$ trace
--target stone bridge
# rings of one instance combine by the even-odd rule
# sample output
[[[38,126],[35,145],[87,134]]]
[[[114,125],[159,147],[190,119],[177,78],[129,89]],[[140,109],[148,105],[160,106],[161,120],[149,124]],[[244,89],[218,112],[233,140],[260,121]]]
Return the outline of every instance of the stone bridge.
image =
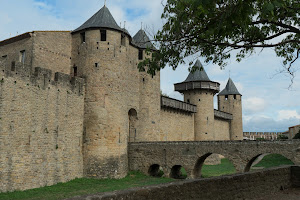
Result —
[[[291,160],[296,165],[300,165],[300,140],[290,140],[286,141],[213,141],[191,142],[152,142],[130,143],[128,148],[129,158],[129,170],[138,170],[154,176],[158,174],[161,169],[163,171],[165,176],[168,177],[179,178],[181,166],[186,170],[188,178],[197,178],[201,177],[201,168],[206,158],[212,154],[220,154],[224,156],[232,162],[235,168],[238,173],[249,171],[252,164],[260,155],[268,153],[279,154]]]

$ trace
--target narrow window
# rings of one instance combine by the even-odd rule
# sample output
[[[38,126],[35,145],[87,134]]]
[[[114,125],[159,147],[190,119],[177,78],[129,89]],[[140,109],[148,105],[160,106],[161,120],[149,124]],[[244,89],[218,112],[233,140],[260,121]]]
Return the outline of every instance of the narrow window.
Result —
[[[121,44],[122,46],[126,46],[126,38],[124,34],[121,34]]]
[[[99,64],[98,66],[98,63],[95,63],[95,67],[98,68]]]
[[[225,100],[228,100],[228,95],[225,95]]]
[[[25,62],[25,58],[26,54],[25,50],[21,50],[23,51],[20,51],[20,55],[19,60],[23,65]]]
[[[187,99],[187,103],[190,103],[190,99]]]
[[[81,37],[81,42],[84,43],[86,42],[86,37],[85,32],[81,32],[83,33],[80,33]]]
[[[77,70],[77,66],[74,66],[73,68],[73,72],[74,76],[77,76],[78,74]]]
[[[138,56],[139,60],[143,60],[143,50],[139,50],[139,52]]]
[[[236,95],[234,95],[234,99],[237,99]]]
[[[15,71],[15,61],[12,61],[11,64],[11,71]]]
[[[107,31],[105,30],[100,30],[101,40],[102,41],[106,41],[107,39]]]

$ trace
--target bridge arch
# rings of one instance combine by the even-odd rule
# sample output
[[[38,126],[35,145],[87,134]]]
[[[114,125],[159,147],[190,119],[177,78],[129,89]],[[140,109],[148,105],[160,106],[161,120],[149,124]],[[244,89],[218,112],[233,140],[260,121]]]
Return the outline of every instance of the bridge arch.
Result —
[[[202,172],[202,168],[204,164],[206,159],[214,153],[209,152],[211,153],[207,153],[198,158],[196,162],[192,171],[191,178],[197,179],[195,178],[201,178]],[[222,155],[223,156],[230,161],[233,166],[234,166],[236,172],[237,170],[238,172],[237,168],[237,164],[236,164],[234,159],[232,159],[229,155],[222,153],[215,152],[214,154]]]
[[[293,157],[290,155],[286,155],[285,153],[281,153],[276,152],[272,153],[260,153],[254,156],[250,159],[249,160],[246,165],[244,171],[245,172],[249,172],[252,166],[255,164],[260,163],[258,162],[262,160],[266,157],[264,156],[273,155],[279,155],[289,160],[294,164],[296,164]]]
[[[187,174],[186,174],[182,173],[184,172],[186,173],[185,168],[184,169],[182,165],[174,165],[171,169],[171,171],[169,176],[170,178],[179,179],[183,179],[187,178]]]
[[[163,172],[161,169],[161,166],[158,164],[153,164],[149,167],[148,172],[148,173],[150,176],[157,177],[162,177],[164,173]]]

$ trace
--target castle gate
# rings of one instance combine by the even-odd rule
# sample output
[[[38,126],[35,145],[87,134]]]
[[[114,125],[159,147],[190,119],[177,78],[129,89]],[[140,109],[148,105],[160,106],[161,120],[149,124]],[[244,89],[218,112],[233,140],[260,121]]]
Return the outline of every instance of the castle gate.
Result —
[[[192,142],[151,142],[129,143],[129,150],[128,154],[129,158],[129,170],[138,170],[147,174],[149,172],[149,168],[154,165],[162,170],[166,176],[170,176],[174,166],[180,166],[184,167],[189,178],[199,178],[201,175],[201,169],[205,159],[213,153],[222,155],[229,159],[233,164],[237,172],[245,172],[249,171],[252,164],[257,157],[265,153],[280,154],[291,160],[296,165],[300,165],[300,140],[290,140],[286,141],[214,141]]]

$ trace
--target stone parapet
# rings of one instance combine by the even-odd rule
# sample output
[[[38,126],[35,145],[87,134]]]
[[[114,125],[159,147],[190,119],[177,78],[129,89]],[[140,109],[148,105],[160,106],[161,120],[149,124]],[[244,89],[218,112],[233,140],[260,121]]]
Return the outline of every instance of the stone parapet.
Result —
[[[183,92],[184,91],[197,89],[212,90],[216,93],[220,91],[220,84],[216,82],[184,82],[182,83],[174,84],[175,88],[175,91]]]
[[[192,113],[196,113],[197,111],[197,106],[181,101],[167,97],[163,96],[161,96],[161,107],[165,107],[174,109],[186,112]]]
[[[243,174],[238,174],[229,176],[225,176],[210,178],[175,182],[151,186],[129,189],[121,191],[110,192],[71,198],[67,200],[84,200],[93,199],[97,200],[106,199],[114,200],[115,199],[132,200],[149,199],[147,200],[163,199],[167,200],[180,199],[198,200],[199,199],[205,200],[218,199],[226,200],[239,199],[255,199],[264,196],[270,195],[283,189],[292,188],[294,183],[291,177],[296,170],[299,170],[300,166],[294,166],[290,167],[283,167],[256,172],[251,172]],[[294,167],[294,171],[290,169]]]
[[[31,67],[31,66],[26,65],[19,62],[16,62],[14,68],[10,66],[6,65],[0,65],[0,70],[2,70],[3,78],[2,76],[2,81],[4,81],[5,77],[13,77],[20,78],[25,81],[28,81],[28,85],[30,83],[43,89],[45,89],[50,85],[60,85],[66,87],[68,87],[72,92],[76,92],[79,95],[83,95],[84,87],[85,82],[83,78],[77,77],[73,77],[70,75],[59,72],[55,72],[55,73],[51,70],[39,67],[35,67],[33,73]],[[55,75],[53,80],[52,76],[54,73]]]
[[[232,114],[217,110],[214,110],[214,115],[215,117],[227,120],[232,120],[233,119],[233,115]]]

